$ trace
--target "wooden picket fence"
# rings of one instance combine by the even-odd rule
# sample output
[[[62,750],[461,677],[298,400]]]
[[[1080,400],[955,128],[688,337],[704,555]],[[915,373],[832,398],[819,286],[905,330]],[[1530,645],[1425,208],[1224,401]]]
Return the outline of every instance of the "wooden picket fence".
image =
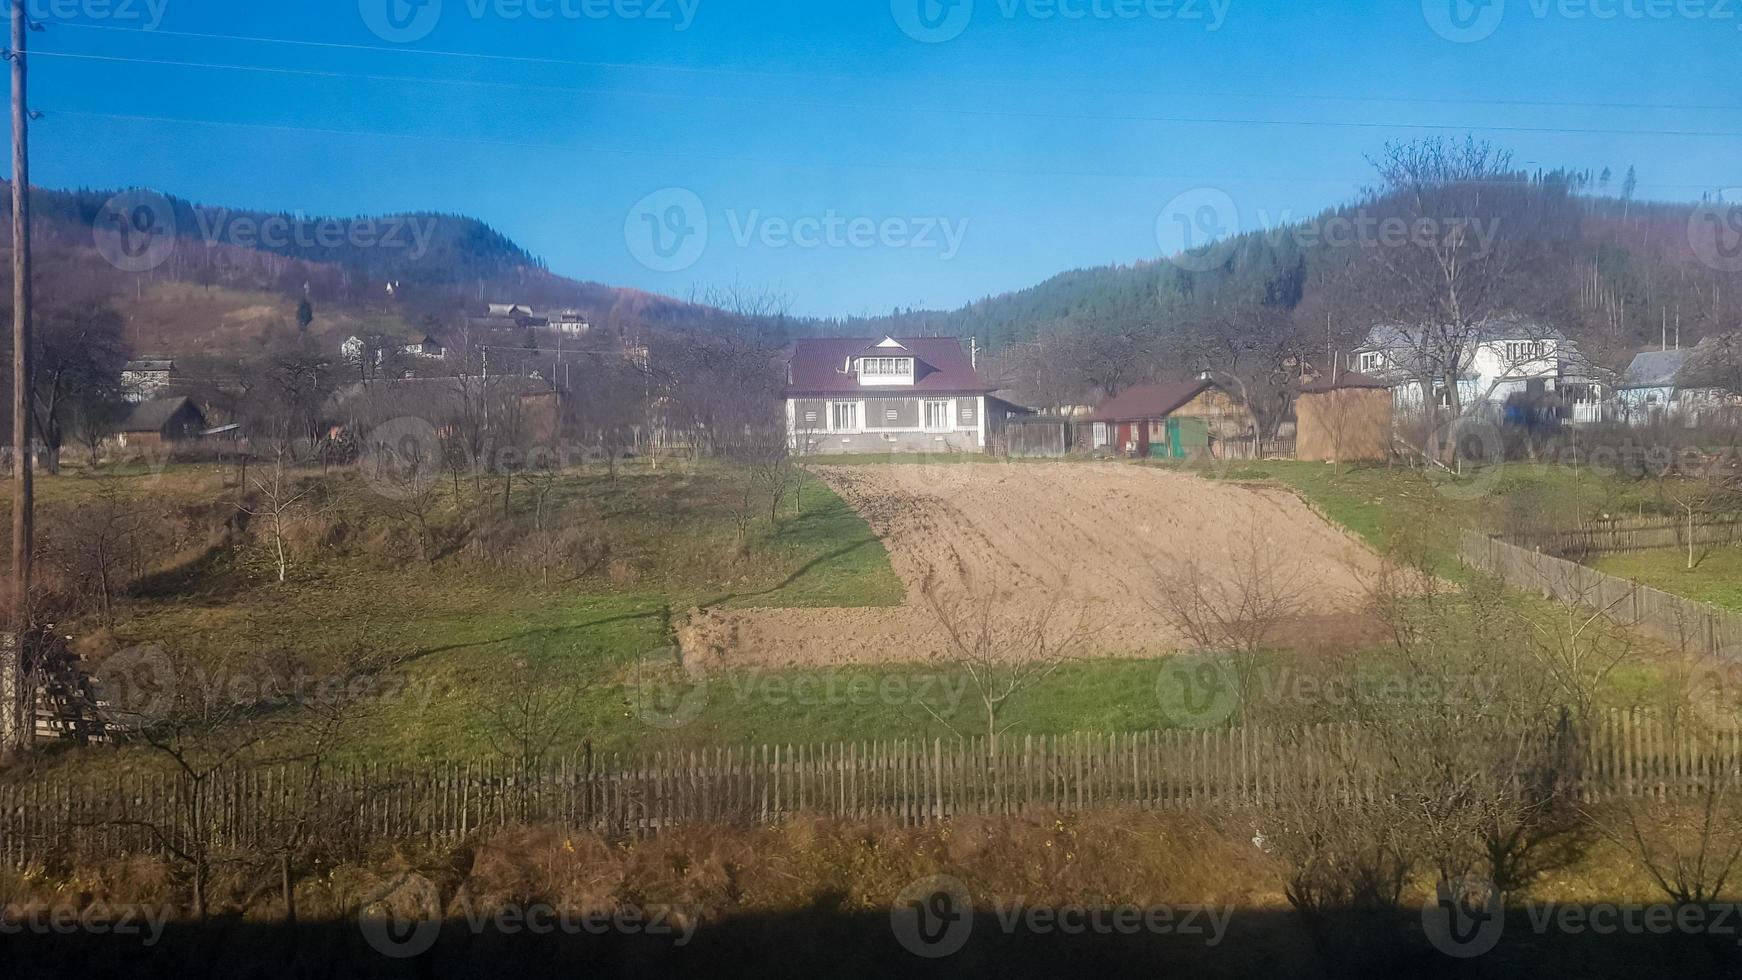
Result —
[[[1575,560],[1604,555],[1647,550],[1686,548],[1690,528],[1685,522],[1650,519],[1604,522],[1580,527],[1536,532],[1512,537],[1511,543],[1558,557]],[[1697,521],[1691,528],[1696,548],[1730,547],[1742,540],[1742,521]]]
[[[1516,587],[1563,601],[1582,603],[1621,625],[1638,628],[1683,651],[1723,661],[1742,660],[1742,614],[1681,597],[1538,551],[1474,532],[1466,532],[1459,552],[1465,564],[1494,575]]]
[[[1346,722],[1290,732],[1243,728],[1000,738],[990,751],[985,740],[909,740],[660,752],[632,758],[580,756],[524,772],[504,764],[369,765],[320,769],[280,767],[223,771],[198,782],[161,772],[105,778],[62,775],[0,786],[0,860],[23,867],[65,856],[231,852],[265,856],[298,840],[318,839],[324,848],[358,855],[377,843],[448,845],[504,827],[536,824],[634,837],[681,825],[764,825],[810,816],[918,826],[970,815],[1016,817],[1107,808],[1184,809],[1318,804],[1342,807],[1383,794],[1384,748],[1359,726]],[[1615,712],[1578,740],[1570,786],[1587,802],[1625,796],[1677,797],[1723,781],[1742,784],[1742,733],[1671,726],[1651,713]]]

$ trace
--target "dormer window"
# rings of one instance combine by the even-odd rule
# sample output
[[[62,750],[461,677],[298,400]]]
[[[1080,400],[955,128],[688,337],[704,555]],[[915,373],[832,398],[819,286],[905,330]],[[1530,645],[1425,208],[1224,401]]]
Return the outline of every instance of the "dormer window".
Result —
[[[884,378],[911,377],[913,373],[913,359],[893,357],[867,357],[860,360],[860,374],[862,378]]]

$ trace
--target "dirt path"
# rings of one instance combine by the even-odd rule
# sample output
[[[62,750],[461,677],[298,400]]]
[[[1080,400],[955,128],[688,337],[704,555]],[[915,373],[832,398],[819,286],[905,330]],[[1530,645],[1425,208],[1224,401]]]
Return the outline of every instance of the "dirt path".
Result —
[[[1349,632],[1364,633],[1368,591],[1380,560],[1286,492],[1206,481],[1192,476],[1121,464],[968,464],[817,467],[815,471],[863,515],[887,546],[894,569],[908,589],[902,608],[711,610],[679,627],[686,657],[723,666],[817,666],[852,663],[923,662],[951,656],[953,648],[924,584],[957,622],[971,610],[1030,627],[1045,616],[1048,632],[1084,656],[1146,656],[1190,648],[1192,642],[1170,623],[1161,593],[1194,559],[1202,574],[1233,589],[1257,555],[1308,601],[1292,628],[1295,640],[1345,641]]]

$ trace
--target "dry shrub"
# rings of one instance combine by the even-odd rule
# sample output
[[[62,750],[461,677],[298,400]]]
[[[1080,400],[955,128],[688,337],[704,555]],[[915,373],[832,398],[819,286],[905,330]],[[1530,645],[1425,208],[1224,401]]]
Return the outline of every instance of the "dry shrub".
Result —
[[[463,552],[466,559],[494,569],[524,573],[557,582],[583,578],[607,567],[615,569],[618,563],[611,560],[613,551],[597,506],[590,501],[571,501],[558,512],[544,514],[542,529],[534,515],[504,515],[494,507],[483,509],[467,537]]]

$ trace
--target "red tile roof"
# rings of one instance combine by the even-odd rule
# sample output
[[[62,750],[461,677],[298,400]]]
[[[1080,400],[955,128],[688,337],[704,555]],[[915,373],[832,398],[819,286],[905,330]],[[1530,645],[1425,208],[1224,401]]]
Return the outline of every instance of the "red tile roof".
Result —
[[[819,338],[798,340],[794,343],[789,361],[788,397],[796,397],[853,393],[889,394],[984,395],[994,391],[976,371],[968,354],[957,338],[897,338],[905,349],[876,348],[885,338]],[[916,360],[916,382],[911,386],[862,386],[854,375],[844,373],[848,359],[857,356],[913,356]]]
[[[1090,416],[1090,421],[1107,422],[1132,421],[1165,418],[1194,399],[1200,394],[1214,386],[1212,382],[1200,380],[1189,382],[1168,382],[1148,384],[1127,389],[1105,403]]]

